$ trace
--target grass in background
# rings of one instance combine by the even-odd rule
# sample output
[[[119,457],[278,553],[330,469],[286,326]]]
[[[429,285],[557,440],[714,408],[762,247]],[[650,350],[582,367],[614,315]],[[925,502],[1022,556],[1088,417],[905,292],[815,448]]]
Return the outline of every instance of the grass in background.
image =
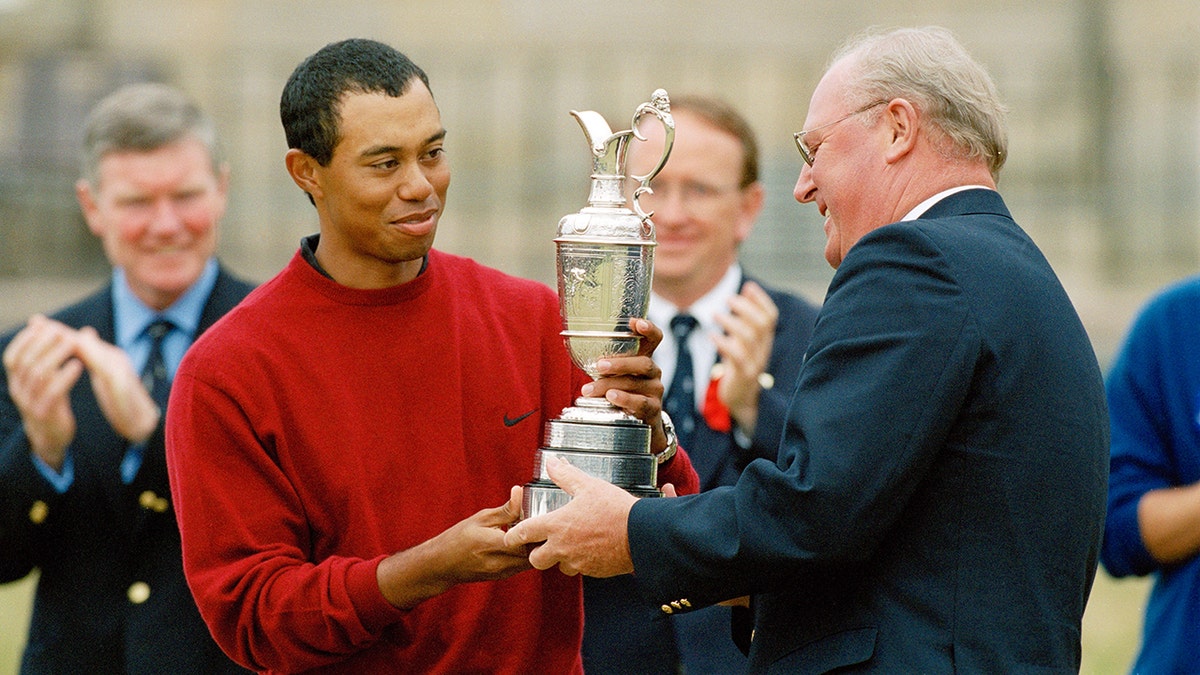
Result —
[[[18,671],[20,659],[29,625],[29,615],[37,576],[35,572],[22,581],[0,585],[0,675],[15,675]]]
[[[1083,623],[1083,662],[1080,675],[1126,675],[1137,648],[1145,599],[1150,582],[1146,579],[1114,579],[1101,571],[1098,575]],[[36,575],[19,582],[0,586],[0,675],[15,675],[28,628],[29,612]]]
[[[1131,578],[1115,579],[1101,569],[1098,573],[1083,620],[1082,633],[1082,654],[1081,675],[1127,675],[1140,642],[1140,634],[1145,603],[1151,582],[1149,578]]]

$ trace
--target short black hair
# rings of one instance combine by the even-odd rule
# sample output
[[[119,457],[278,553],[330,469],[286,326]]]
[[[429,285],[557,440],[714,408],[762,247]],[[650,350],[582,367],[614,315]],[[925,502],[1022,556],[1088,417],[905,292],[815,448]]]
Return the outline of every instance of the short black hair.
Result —
[[[413,79],[418,77],[428,89],[429,83],[426,73],[402,53],[383,43],[366,39],[349,39],[328,44],[299,64],[289,78],[283,90],[280,103],[280,114],[289,148],[299,149],[324,166],[328,166],[340,135],[340,103],[346,93],[383,93],[395,97],[403,95],[409,88]]]

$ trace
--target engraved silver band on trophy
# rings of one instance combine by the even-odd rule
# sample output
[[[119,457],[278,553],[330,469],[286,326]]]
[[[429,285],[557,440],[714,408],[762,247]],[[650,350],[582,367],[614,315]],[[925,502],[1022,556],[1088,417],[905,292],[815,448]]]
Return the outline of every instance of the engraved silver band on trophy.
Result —
[[[613,133],[602,116],[593,111],[570,111],[584,130],[594,159],[588,207],[560,219],[556,240],[558,286],[564,341],[574,363],[597,380],[596,364],[601,358],[637,354],[640,337],[629,329],[630,319],[646,317],[653,273],[654,226],[648,213],[642,210],[638,198],[650,191],[649,183],[665,164],[673,144],[674,124],[665,90],[657,89],[649,102],[637,106],[630,129]],[[657,461],[650,451],[650,427],[599,397],[580,397],[557,418],[546,423],[544,446],[537,451],[533,481],[524,485],[523,517],[529,518],[559,508],[571,498],[550,480],[545,470],[546,455],[557,455],[590,475],[609,481],[640,497],[661,497],[657,485]],[[627,207],[624,187],[628,142],[648,140],[637,131],[639,122],[644,115],[654,115],[666,128],[662,158],[649,174],[629,177],[639,183],[632,196],[632,210]]]

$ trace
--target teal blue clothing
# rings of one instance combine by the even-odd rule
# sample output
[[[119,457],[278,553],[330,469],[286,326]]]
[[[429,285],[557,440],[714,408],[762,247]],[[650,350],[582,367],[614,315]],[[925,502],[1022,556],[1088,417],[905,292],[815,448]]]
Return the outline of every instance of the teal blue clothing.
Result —
[[[1159,293],[1139,313],[1109,373],[1106,384],[1112,430],[1111,467],[1107,520],[1102,562],[1108,572],[1116,577],[1155,575],[1146,608],[1141,647],[1133,668],[1134,673],[1174,674],[1195,673],[1200,669],[1200,555],[1178,565],[1159,565],[1143,545],[1136,510],[1142,496],[1154,489],[1191,485],[1200,480],[1200,275],[1178,282]]]

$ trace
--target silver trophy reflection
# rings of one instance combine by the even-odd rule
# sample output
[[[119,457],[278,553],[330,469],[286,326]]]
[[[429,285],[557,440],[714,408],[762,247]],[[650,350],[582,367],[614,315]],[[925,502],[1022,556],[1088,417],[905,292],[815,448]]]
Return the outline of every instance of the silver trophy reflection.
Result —
[[[645,318],[648,307],[653,273],[654,225],[638,201],[667,161],[675,134],[666,91],[659,89],[635,111],[630,129],[614,133],[601,115],[593,111],[570,111],[584,130],[594,159],[588,207],[560,219],[556,238],[558,286],[565,344],[575,364],[597,380],[596,362],[605,357],[637,354],[640,338],[628,326],[631,318]],[[547,422],[544,444],[537,454],[533,481],[524,486],[523,517],[542,515],[567,503],[571,498],[551,481],[545,470],[545,456],[557,454],[590,475],[612,482],[637,496],[657,496],[657,460],[650,450],[651,427],[599,397],[580,397],[557,418]],[[629,177],[639,183],[632,196],[632,210],[627,207],[624,186],[628,144],[633,140],[647,141],[638,131],[639,121],[651,114],[666,128],[662,158],[649,174]]]

